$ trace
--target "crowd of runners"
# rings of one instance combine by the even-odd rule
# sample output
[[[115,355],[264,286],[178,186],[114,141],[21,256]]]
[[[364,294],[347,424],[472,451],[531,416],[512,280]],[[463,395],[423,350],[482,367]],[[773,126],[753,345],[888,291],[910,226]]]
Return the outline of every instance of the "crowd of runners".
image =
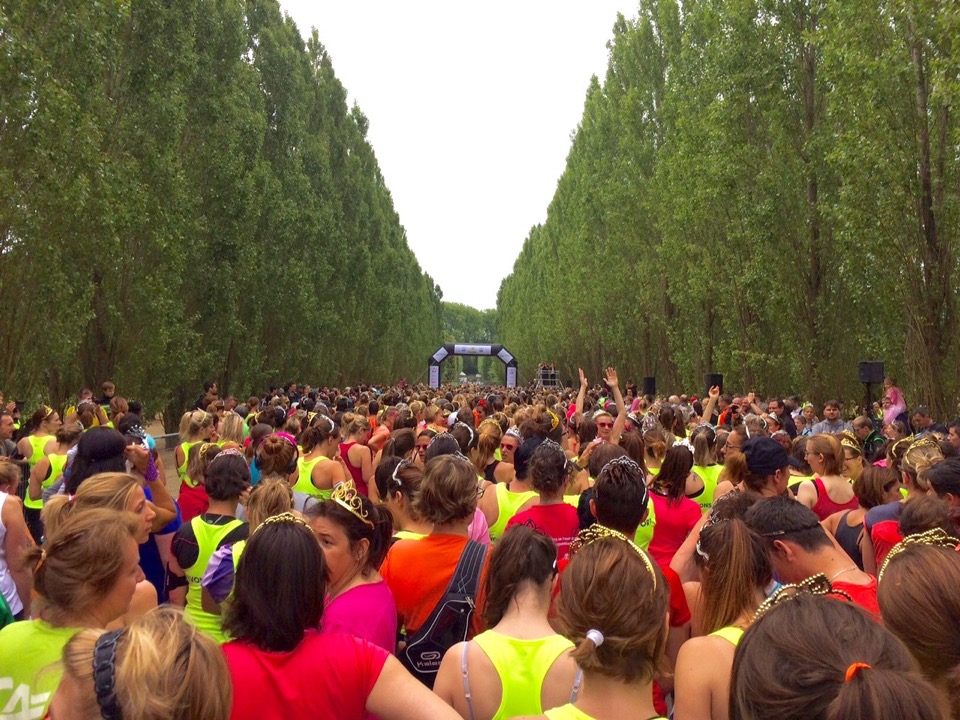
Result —
[[[554,720],[942,719],[960,717],[960,419],[940,424],[925,407],[910,407],[891,378],[880,403],[852,417],[834,400],[817,407],[798,399],[726,395],[716,386],[704,396],[643,397],[608,368],[599,381],[560,391],[473,386],[318,389],[290,384],[250,398],[221,397],[212,381],[182,418],[174,452],[161,453],[137,407],[106,382],[98,399],[86,388],[69,408],[8,406],[0,421],[0,719],[156,720],[545,717]]]

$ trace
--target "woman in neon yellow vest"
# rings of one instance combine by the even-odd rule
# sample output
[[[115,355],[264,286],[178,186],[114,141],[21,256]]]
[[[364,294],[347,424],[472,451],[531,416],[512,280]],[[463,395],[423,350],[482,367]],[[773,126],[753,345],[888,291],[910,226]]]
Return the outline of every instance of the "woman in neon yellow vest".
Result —
[[[247,539],[248,525],[235,517],[240,496],[251,484],[249,470],[242,455],[233,448],[219,453],[210,463],[204,480],[210,501],[208,511],[194,518],[179,529],[173,539],[167,574],[167,585],[171,604],[184,606],[186,619],[219,642],[226,641],[219,616],[203,610],[201,598],[201,579],[215,551],[224,545]]]
[[[699,504],[703,512],[709,512],[713,504],[714,495],[720,474],[723,470],[723,465],[717,464],[717,438],[716,429],[708,424],[700,424],[691,432],[690,441],[693,450],[694,462],[691,475],[687,479],[685,495]]]
[[[600,720],[630,718],[659,718],[653,703],[653,679],[663,662],[667,641],[667,618],[669,606],[669,588],[650,557],[621,533],[595,525],[582,532],[570,564],[563,575],[556,607],[556,629],[576,645],[570,654],[583,672],[582,685],[566,705],[546,710],[543,716],[551,720]],[[625,597],[632,598],[630,603],[622,602]]]
[[[307,498],[329,499],[336,485],[347,480],[349,476],[341,462],[336,461],[339,457],[339,446],[341,434],[339,425],[326,415],[318,414],[300,438],[304,453],[297,464],[297,475],[293,487],[295,495],[295,506],[302,511]],[[264,449],[262,444],[259,453]]]
[[[214,417],[204,410],[196,410],[184,414],[181,420],[179,433],[181,442],[174,451],[175,460],[179,479],[183,482],[188,482],[187,473],[187,464],[190,448],[199,442],[208,441],[213,431]]]
[[[61,674],[58,664],[64,646],[80,629],[105,627],[128,612],[138,582],[142,580],[136,536],[142,527],[141,521],[133,515],[105,509],[91,509],[68,518],[56,533],[51,534],[43,548],[31,548],[26,559],[34,571],[34,587],[33,620],[14,623],[0,630],[0,707],[10,718],[43,718],[52,693],[59,683]]]
[[[78,443],[84,429],[79,422],[62,425],[56,432],[55,437],[57,443],[53,451],[45,455],[31,470],[28,492],[24,503],[29,507],[36,508],[38,503],[41,508],[43,504],[42,493],[59,478],[62,473],[66,463],[68,450]]]
[[[32,414],[27,424],[27,435],[21,438],[17,444],[17,453],[27,461],[31,472],[45,454],[52,451],[56,446],[55,434],[62,424],[58,413],[48,406],[43,406]],[[42,537],[43,531],[40,515],[42,507],[42,500],[32,500],[28,497],[24,502],[25,507],[24,511],[28,526],[35,541],[39,543]]]
[[[551,629],[548,619],[553,584],[556,574],[556,547],[548,537],[528,526],[516,526],[507,531],[492,552],[484,582],[484,620],[489,629],[467,642],[455,644],[446,652],[433,690],[462,716],[481,720],[502,720],[517,716],[539,714],[545,709],[564,704],[570,696],[576,673],[576,665],[569,653],[574,644]]]

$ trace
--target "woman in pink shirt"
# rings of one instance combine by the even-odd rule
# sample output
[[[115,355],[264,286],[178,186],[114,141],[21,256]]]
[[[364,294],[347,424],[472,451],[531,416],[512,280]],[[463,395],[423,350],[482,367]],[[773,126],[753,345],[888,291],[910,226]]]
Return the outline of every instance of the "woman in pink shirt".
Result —
[[[224,625],[233,640],[222,646],[233,682],[232,720],[285,720],[296,717],[309,717],[318,720],[361,720],[369,712],[384,720],[402,720],[429,717],[444,720],[459,720],[457,713],[405,671],[399,661],[382,648],[349,634],[320,632],[317,628],[323,623],[327,581],[323,551],[310,527],[299,517],[286,513],[269,518],[250,538],[238,565],[234,601],[229,605]]]
[[[660,471],[652,480],[650,496],[656,520],[652,539],[648,548],[649,553],[659,564],[668,565],[679,548],[701,518],[702,512],[699,504],[685,496],[686,483],[693,466],[693,455],[689,448],[682,445],[675,445],[666,452]]]
[[[332,498],[312,506],[307,510],[306,517],[320,544],[327,568],[327,595],[322,628],[325,633],[344,632],[365,639],[391,653],[395,652],[397,629],[397,612],[392,593],[378,572],[390,546],[393,531],[392,518],[388,510],[375,505],[365,496],[358,493],[350,481],[334,488]]]

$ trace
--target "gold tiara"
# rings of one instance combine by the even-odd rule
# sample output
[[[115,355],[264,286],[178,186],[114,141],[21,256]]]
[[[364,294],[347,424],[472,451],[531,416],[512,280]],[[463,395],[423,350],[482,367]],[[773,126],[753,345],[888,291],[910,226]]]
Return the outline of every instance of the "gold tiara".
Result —
[[[372,528],[374,527],[374,522],[368,517],[368,513],[363,506],[361,496],[356,489],[353,480],[348,480],[337,485],[334,489],[331,498],[333,500],[356,517],[365,524]]]
[[[805,594],[819,596],[841,596],[849,602],[853,602],[852,598],[848,593],[833,587],[827,576],[821,573],[810,577],[799,583],[783,585],[776,593],[766,599],[757,609],[752,622],[756,622],[773,607],[791,599],[799,594]]]
[[[627,543],[642,559],[652,580],[654,589],[657,587],[657,574],[652,562],[647,553],[632,540],[620,532],[595,522],[579,532],[577,537],[571,544],[570,549],[571,555],[587,545],[604,538],[616,539]]]
[[[951,536],[941,528],[935,528],[927,531],[906,536],[903,540],[892,548],[887,555],[877,576],[878,582],[881,580],[891,560],[912,545],[919,545],[955,549],[960,543],[960,539]]]
[[[264,527],[268,525],[280,523],[292,523],[299,524],[311,530],[310,525],[301,517],[290,512],[286,512],[271,516],[258,525],[255,531],[255,533]]]

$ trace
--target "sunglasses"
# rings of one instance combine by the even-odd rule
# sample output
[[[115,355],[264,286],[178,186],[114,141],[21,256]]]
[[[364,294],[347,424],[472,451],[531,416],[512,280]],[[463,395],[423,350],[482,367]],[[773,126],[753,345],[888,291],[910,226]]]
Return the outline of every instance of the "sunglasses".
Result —
[[[597,425],[600,428],[612,428],[614,423],[610,422],[598,422]]]
[[[520,446],[508,443],[501,443],[501,447],[503,450],[512,451],[516,451],[516,449]]]

